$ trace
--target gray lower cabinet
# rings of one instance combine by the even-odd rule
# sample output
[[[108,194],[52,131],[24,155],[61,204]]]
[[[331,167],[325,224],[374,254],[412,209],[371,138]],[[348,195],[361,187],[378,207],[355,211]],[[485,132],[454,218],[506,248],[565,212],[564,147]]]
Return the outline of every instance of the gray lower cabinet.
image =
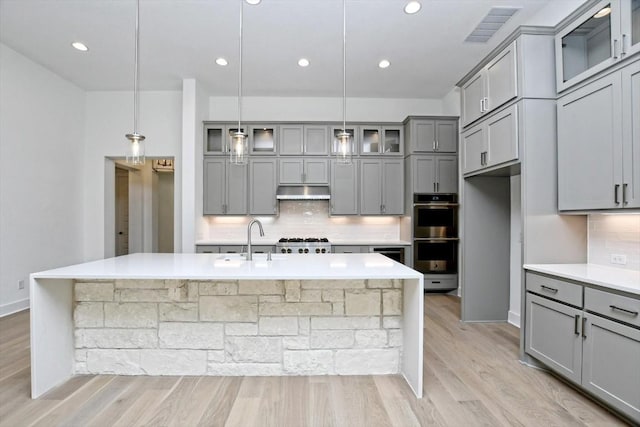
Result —
[[[277,170],[276,159],[271,158],[267,159],[263,158],[253,158],[249,160],[249,180],[250,184],[249,199],[249,213],[252,215],[273,215],[277,214],[277,203],[276,199],[277,179]]]
[[[411,158],[411,174],[413,193],[457,193],[458,189],[458,181],[457,156],[439,156],[413,155]]]
[[[363,215],[402,215],[404,212],[404,173],[403,160],[389,159],[360,159],[360,213]]]
[[[332,245],[332,252],[335,253],[347,253],[345,254],[354,253],[369,253],[369,246],[349,245]]]
[[[279,184],[329,184],[329,160],[325,158],[279,158]]]
[[[203,213],[206,215],[245,215],[247,212],[247,166],[231,164],[227,158],[204,158],[204,183],[203,187],[204,198]]]
[[[622,295],[603,288],[599,289],[553,277],[527,272],[525,276],[526,287],[525,352],[636,422],[640,422],[640,332],[640,297]]]
[[[246,253],[247,247],[246,245],[196,245],[196,253],[203,253],[226,254]],[[276,247],[272,245],[252,245],[252,253],[266,253],[270,252],[275,253]]]
[[[581,379],[582,349],[582,338],[580,334],[580,328],[581,310],[530,293],[526,294],[526,322],[527,326],[526,335],[526,352],[571,380],[580,383]]]
[[[358,215],[358,160],[353,160],[352,164],[342,164],[333,159],[331,162],[331,177],[330,188],[331,192],[330,211],[330,215]]]

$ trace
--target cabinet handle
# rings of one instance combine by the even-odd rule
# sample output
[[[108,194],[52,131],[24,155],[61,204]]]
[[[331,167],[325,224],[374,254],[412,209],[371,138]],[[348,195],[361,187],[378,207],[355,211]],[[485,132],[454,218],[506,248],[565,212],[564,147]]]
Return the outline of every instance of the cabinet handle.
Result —
[[[623,313],[627,314],[633,317],[634,317],[638,316],[639,312],[637,311],[633,311],[615,306],[616,305],[609,305],[610,309],[615,311],[619,311]]]
[[[439,182],[436,182],[436,192],[439,192]]]
[[[484,98],[481,98],[480,101],[480,112],[483,113],[484,111]]]
[[[436,151],[436,141],[434,138],[432,145],[433,152],[434,151]]]
[[[436,184],[434,181],[433,186],[433,191],[436,192],[437,191],[436,188]]]
[[[555,294],[558,292],[558,289],[550,287],[543,285],[541,285],[541,287],[542,289],[552,293]]]
[[[582,319],[582,337],[585,338],[587,337],[586,332],[586,323],[587,319],[588,318],[584,317]]]
[[[625,41],[627,36],[626,34],[622,34],[622,39],[621,43],[622,47],[621,56],[622,56],[626,55],[626,50]]]
[[[579,336],[580,335],[579,328],[580,319],[580,315],[576,314],[574,318],[574,331],[575,335]]]
[[[484,166],[484,152],[479,153],[481,154],[481,166]]]
[[[486,96],[484,99],[484,104],[485,110],[484,110],[485,112],[489,111],[488,100],[488,99]]]
[[[306,182],[306,174],[304,173],[302,173],[301,179],[302,177],[302,182]]]
[[[628,184],[627,183],[623,183],[622,188],[622,199],[623,205],[627,205],[628,203],[626,193],[627,188]]]
[[[619,59],[618,48],[618,39],[614,39],[613,42],[614,43],[613,48],[613,59],[615,60]]]
[[[435,150],[438,151],[439,151],[439,142],[437,139],[435,142]]]
[[[618,195],[618,191],[620,186],[619,184],[615,184],[614,187],[614,202],[617,206],[618,205],[620,204]]]

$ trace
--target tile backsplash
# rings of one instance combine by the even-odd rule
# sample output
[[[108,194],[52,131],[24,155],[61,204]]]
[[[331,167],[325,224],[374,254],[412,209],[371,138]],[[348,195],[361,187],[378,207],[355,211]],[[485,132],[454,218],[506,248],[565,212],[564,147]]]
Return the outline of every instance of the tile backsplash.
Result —
[[[588,222],[588,262],[613,267],[622,268],[640,271],[640,214],[622,214],[618,215],[602,214],[589,215]],[[626,256],[626,265],[615,264],[611,263],[611,255],[621,255]]]
[[[266,216],[254,216],[263,223],[265,236],[261,239],[257,230],[253,230],[253,242],[258,244],[261,240],[274,241],[282,237],[327,237],[331,241],[374,241],[379,242],[400,240],[400,217],[376,217],[348,216],[334,217],[329,216],[329,201],[280,201],[279,206],[279,215],[274,217]],[[198,236],[198,240],[213,241],[242,241],[246,240],[247,227],[250,217],[240,217],[206,216],[204,220]]]

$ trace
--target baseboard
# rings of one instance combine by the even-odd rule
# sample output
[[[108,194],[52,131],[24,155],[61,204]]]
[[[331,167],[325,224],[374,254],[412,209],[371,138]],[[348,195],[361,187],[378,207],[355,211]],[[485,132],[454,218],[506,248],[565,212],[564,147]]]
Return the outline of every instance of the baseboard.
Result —
[[[511,311],[509,311],[508,314],[508,323],[509,323],[519,328],[520,328],[520,314],[517,314]]]
[[[8,304],[0,305],[0,317],[4,317],[23,310],[29,309],[30,303],[29,297],[24,299],[16,301]]]

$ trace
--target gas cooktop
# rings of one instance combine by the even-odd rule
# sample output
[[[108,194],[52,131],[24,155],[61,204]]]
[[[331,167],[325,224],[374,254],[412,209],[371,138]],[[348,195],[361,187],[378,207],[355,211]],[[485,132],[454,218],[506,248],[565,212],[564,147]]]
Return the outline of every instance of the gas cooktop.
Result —
[[[295,237],[293,238],[281,238],[276,245],[281,253],[319,254],[331,253],[331,244],[327,238],[307,237],[308,238]]]

